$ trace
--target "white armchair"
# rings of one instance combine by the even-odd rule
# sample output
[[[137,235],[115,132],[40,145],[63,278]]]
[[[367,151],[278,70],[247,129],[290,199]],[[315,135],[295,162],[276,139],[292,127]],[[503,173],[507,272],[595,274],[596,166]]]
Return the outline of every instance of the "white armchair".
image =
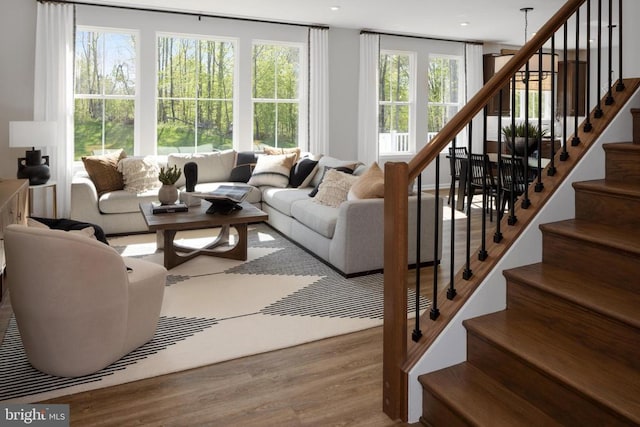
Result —
[[[166,269],[154,263],[132,258],[123,258],[112,248],[96,240],[62,231],[14,225],[7,227],[4,236],[8,287],[13,310],[26,354],[33,367],[48,374],[66,377],[82,376],[98,371],[150,340],[155,334],[165,287]],[[133,269],[128,273],[127,266]]]

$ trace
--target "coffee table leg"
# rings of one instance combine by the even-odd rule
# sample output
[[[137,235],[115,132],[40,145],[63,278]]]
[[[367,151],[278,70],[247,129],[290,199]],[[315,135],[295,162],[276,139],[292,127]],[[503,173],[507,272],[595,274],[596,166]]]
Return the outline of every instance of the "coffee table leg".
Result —
[[[174,244],[175,237],[177,230],[163,230],[164,237],[163,241],[164,245],[164,265],[166,269],[171,269],[199,255],[205,255],[246,261],[248,254],[248,242],[247,244],[248,229],[247,224],[237,224],[232,226],[237,230],[237,241],[235,245],[227,250],[215,250],[215,248],[223,244],[227,244],[229,240],[229,225],[222,226],[219,235],[212,243],[201,249],[193,249]],[[184,255],[178,254],[178,252],[186,252]]]

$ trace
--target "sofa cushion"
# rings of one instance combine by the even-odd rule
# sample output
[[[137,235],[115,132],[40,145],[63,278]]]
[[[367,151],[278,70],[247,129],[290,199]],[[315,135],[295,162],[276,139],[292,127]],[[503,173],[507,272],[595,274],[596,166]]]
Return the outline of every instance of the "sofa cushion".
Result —
[[[291,215],[302,224],[321,235],[329,239],[333,238],[338,217],[339,209],[315,203],[307,197],[307,199],[295,201],[291,204]]]
[[[94,184],[99,195],[109,191],[120,190],[124,189],[124,182],[122,173],[118,169],[118,161],[127,156],[123,149],[116,152],[103,155],[85,156],[81,158],[88,175]]]
[[[309,186],[309,184],[318,170],[318,161],[307,158],[303,158],[296,162],[290,171],[289,184],[291,187],[298,188],[303,188]]]
[[[129,157],[121,159],[118,163],[118,170],[122,173],[124,182],[124,190],[133,193],[143,193],[150,190],[159,188],[161,184],[158,177],[160,170],[160,166],[154,157],[150,156],[144,157]]]
[[[309,197],[315,197],[326,175],[327,171],[331,170],[335,170],[347,174],[353,174],[353,169],[349,166],[343,166],[333,167],[325,166],[321,173],[318,171],[315,175],[322,174],[321,178],[317,185],[313,188],[309,194],[308,193]],[[312,180],[312,182],[314,181],[316,180]]]
[[[350,189],[347,198],[349,200],[373,198],[384,198],[384,173],[375,161],[363,174],[359,176]]]
[[[250,187],[251,189],[245,200],[246,202],[254,204],[262,202],[262,195],[261,190],[257,188],[244,183],[232,182],[211,182],[209,183],[205,183],[197,184],[195,188],[195,192],[202,193],[207,193],[212,191],[216,189],[222,185],[233,185],[246,187]]]
[[[263,202],[282,213],[288,216],[291,216],[291,206],[295,201],[308,199],[308,189],[287,188],[265,187],[262,191]]]
[[[98,206],[101,213],[108,214],[114,214],[139,212],[139,203],[149,203],[158,201],[158,190],[156,189],[135,194],[124,190],[114,191],[103,194],[98,201]]]
[[[337,208],[340,204],[347,200],[347,196],[351,186],[360,178],[350,174],[338,171],[337,169],[329,169],[326,173],[313,200],[317,204],[325,205]]]
[[[207,153],[178,153],[170,154],[167,159],[167,165],[170,167],[176,166],[184,171],[184,165],[189,162],[193,162],[197,164],[198,168],[198,183],[228,181],[232,170],[235,164],[236,153],[233,149],[224,151]],[[178,187],[185,185],[186,181],[183,174],[176,184]]]
[[[263,146],[263,151],[265,155],[276,155],[291,154],[295,154],[294,163],[299,159],[301,152],[300,147],[284,148],[267,146]]]
[[[290,171],[296,157],[296,153],[291,154],[271,155],[258,157],[257,163],[248,182],[249,185],[257,186],[288,187]]]

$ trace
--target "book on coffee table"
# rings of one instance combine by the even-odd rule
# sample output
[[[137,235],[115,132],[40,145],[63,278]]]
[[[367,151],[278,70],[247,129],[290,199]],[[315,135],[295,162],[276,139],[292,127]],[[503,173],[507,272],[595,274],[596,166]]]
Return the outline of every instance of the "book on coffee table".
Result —
[[[193,197],[199,197],[211,203],[211,207],[207,210],[207,213],[214,214],[214,213],[227,214],[232,213],[233,211],[242,209],[240,203],[244,201],[251,190],[252,187],[231,185],[222,185],[208,193],[191,193]]]
[[[245,200],[251,190],[251,187],[234,185],[221,185],[209,192],[195,192],[190,194],[194,197],[199,197],[204,199],[227,200],[236,203],[240,203]]]
[[[188,211],[188,206],[184,203],[166,204],[162,204],[159,202],[152,202],[152,213],[155,214],[169,213],[184,212]]]

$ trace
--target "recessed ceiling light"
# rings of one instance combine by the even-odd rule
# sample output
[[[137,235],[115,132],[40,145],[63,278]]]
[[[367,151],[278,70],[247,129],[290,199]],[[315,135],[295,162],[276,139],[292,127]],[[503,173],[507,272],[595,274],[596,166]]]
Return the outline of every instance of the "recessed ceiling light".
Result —
[[[470,25],[470,23],[465,21],[466,22],[461,22],[460,25],[461,26],[465,27],[466,26]]]
[[[340,6],[336,5],[333,6],[332,7],[331,5],[330,10],[334,11],[338,11],[340,8]]]

